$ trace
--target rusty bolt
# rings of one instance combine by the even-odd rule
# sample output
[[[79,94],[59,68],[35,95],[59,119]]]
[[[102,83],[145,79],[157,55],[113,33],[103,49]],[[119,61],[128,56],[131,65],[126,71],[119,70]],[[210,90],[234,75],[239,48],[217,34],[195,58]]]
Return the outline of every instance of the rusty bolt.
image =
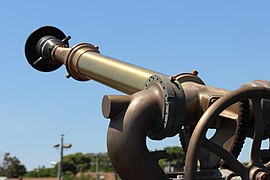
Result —
[[[66,75],[66,78],[70,78],[71,76],[68,72]]]
[[[256,176],[256,180],[270,180],[270,175],[268,173],[264,172],[258,172]]]
[[[95,45],[95,47],[98,51],[99,50],[99,46],[97,45]]]
[[[208,103],[208,107],[209,107],[221,97],[213,96],[211,97],[210,98]]]
[[[196,77],[198,75],[198,71],[194,69],[195,70],[192,70],[191,74],[195,75]]]

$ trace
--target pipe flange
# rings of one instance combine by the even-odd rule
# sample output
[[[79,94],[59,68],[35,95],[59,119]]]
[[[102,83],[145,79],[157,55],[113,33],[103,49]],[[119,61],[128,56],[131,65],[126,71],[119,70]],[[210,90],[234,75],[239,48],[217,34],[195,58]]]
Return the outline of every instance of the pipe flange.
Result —
[[[181,86],[178,85],[171,82],[169,77],[165,76],[157,75],[153,75],[147,80],[145,85],[145,89],[147,89],[150,84],[154,82],[159,84],[162,90],[164,97],[165,103],[164,112],[164,116],[162,121],[156,121],[151,130],[149,131],[148,136],[150,139],[157,140],[161,140],[167,137],[171,137],[176,135],[184,124],[185,116],[185,97],[184,92]]]
[[[90,78],[83,75],[79,72],[78,63],[79,60],[81,56],[85,53],[91,51],[89,52],[94,52],[99,53],[99,51],[94,45],[86,43],[81,43],[76,45],[75,45],[70,52],[67,57],[66,63],[66,68],[70,76],[75,79],[81,81],[85,81],[90,80]]]

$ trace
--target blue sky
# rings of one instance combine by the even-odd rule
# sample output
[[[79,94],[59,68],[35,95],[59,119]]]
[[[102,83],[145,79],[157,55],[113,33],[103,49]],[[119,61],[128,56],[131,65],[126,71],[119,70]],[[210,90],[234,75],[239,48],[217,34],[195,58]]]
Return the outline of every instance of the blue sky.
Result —
[[[270,2],[265,0],[257,1],[244,0],[234,1],[205,1],[144,1],[140,0],[136,1],[57,1],[53,0],[41,1],[27,0],[29,1],[0,0],[0,98],[0,157],[5,152],[9,152],[13,155],[18,157],[29,170],[40,165],[50,166],[50,162],[59,160],[59,155],[52,146],[60,142],[60,134],[65,134],[65,141],[74,144],[72,148],[64,153],[85,152],[106,152],[106,132],[109,121],[103,118],[101,111],[101,102],[103,95],[120,93],[93,81],[81,82],[65,78],[66,71],[64,67],[56,71],[49,73],[38,72],[28,65],[24,55],[24,44],[29,34],[36,28],[46,25],[53,25],[63,30],[66,35],[71,35],[70,46],[83,41],[99,45],[102,54],[170,75],[185,72],[189,72],[195,69],[199,71],[199,75],[207,85],[231,90],[236,89],[246,82],[258,79],[270,80],[269,73],[270,61]],[[169,145],[179,145],[178,136],[161,142],[152,141],[148,143],[150,149],[160,149]],[[244,150],[241,156],[242,161],[248,160],[248,151]]]

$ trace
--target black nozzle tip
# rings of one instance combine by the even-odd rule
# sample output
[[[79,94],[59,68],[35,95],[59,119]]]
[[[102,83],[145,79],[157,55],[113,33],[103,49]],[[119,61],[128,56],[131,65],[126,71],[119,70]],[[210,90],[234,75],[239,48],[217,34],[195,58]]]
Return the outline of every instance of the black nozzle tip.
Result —
[[[30,35],[27,39],[25,46],[25,55],[30,65],[35,69],[44,72],[48,72],[53,71],[59,68],[62,64],[52,59],[51,55],[50,54],[51,51],[54,46],[59,45],[67,47],[69,46],[68,41],[69,37],[66,37],[66,36],[62,31],[55,27],[51,26],[45,26],[39,28],[30,34]]]

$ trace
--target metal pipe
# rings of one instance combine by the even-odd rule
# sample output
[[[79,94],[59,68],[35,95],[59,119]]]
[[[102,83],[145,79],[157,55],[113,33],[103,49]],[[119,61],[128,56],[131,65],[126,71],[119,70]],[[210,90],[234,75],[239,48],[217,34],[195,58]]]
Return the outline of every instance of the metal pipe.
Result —
[[[160,73],[136,66],[107,56],[101,55],[97,49],[91,44],[82,43],[74,46],[73,48],[69,48],[56,46],[52,51],[52,56],[56,61],[60,62],[65,63],[68,71],[71,76],[78,80],[82,81],[92,79],[96,81],[112,88],[118,90],[127,94],[132,94],[139,91],[144,89],[146,81],[153,75],[162,75]]]
[[[31,66],[40,71],[46,72],[56,70],[63,64],[65,64],[70,76],[77,80],[84,81],[92,79],[112,88],[119,90],[127,94],[132,94],[144,89],[146,81],[153,75],[163,75],[160,73],[143,68],[118,60],[100,54],[98,47],[85,43],[78,44],[69,49],[68,41],[70,36],[66,37],[62,31],[54,27],[46,26],[38,29],[31,34],[26,41],[25,50],[26,57]]]
[[[105,96],[103,99],[103,115],[107,118],[111,119],[108,130],[107,137],[107,146],[109,155],[113,166],[122,179],[134,180],[143,179],[153,180],[162,179],[168,179],[168,178],[158,164],[158,159],[152,154],[149,151],[146,144],[146,138],[147,134],[157,120],[162,120],[164,116],[163,111],[165,104],[162,90],[157,83],[152,83],[148,89],[136,93],[130,96]]]
[[[149,70],[136,66],[120,61],[116,59],[110,58],[94,52],[86,52],[79,57],[78,64],[79,71],[86,76],[103,84],[123,92],[127,94],[132,94],[139,91],[144,89],[146,81],[154,74],[161,74],[156,72]]]

